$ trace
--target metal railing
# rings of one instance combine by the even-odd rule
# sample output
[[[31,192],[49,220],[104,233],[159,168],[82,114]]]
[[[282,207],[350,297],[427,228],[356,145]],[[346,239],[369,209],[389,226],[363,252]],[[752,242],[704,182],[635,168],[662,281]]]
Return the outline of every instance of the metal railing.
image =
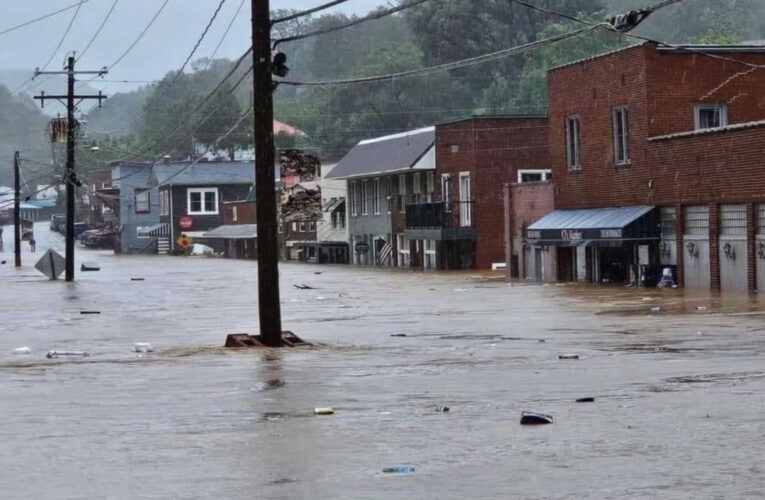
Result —
[[[444,202],[414,203],[406,205],[406,227],[411,229],[420,228],[424,229],[441,228],[475,227],[474,201],[454,201],[452,202]]]

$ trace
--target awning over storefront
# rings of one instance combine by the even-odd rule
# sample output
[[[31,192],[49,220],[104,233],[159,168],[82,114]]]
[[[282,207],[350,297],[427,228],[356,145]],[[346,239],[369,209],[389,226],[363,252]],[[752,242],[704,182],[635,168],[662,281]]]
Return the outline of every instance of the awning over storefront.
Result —
[[[534,245],[577,246],[585,245],[594,246],[609,246],[627,241],[656,240],[660,238],[660,222],[657,210],[652,206],[630,206],[607,208],[567,210],[560,209],[554,211],[528,227],[525,234],[527,242]]]
[[[222,225],[197,237],[197,239],[249,239],[257,239],[257,225],[253,224],[243,224],[239,225]]]
[[[146,227],[138,229],[138,235],[141,237],[153,237],[168,236],[170,231],[169,230],[169,223],[161,223],[153,226]]]

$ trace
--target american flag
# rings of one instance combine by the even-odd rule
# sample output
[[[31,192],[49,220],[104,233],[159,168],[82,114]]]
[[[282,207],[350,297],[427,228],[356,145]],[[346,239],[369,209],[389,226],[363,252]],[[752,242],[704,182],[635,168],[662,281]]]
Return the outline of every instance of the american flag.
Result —
[[[380,249],[378,253],[377,258],[376,265],[386,265],[391,257],[392,253],[392,246],[390,243],[386,242]]]

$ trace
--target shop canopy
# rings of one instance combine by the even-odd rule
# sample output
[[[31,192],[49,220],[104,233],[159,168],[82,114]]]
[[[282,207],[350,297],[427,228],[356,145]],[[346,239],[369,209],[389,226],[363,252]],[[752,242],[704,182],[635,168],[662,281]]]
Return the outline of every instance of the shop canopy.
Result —
[[[597,246],[610,246],[629,241],[647,241],[660,239],[660,223],[657,209],[653,206],[628,206],[591,209],[555,210],[527,228],[525,237],[528,243],[535,245],[576,246],[584,245]]]

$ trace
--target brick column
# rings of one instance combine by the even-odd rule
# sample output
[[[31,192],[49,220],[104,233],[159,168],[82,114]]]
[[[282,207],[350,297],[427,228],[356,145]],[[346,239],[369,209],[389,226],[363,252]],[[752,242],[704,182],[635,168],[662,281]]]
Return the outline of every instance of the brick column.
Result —
[[[710,289],[715,291],[720,290],[720,272],[719,249],[719,208],[717,204],[711,203],[708,208],[709,212],[709,233]]]
[[[675,206],[675,229],[676,253],[675,257],[677,269],[677,286],[684,286],[684,258],[685,252],[683,231],[684,229],[683,219],[684,221],[683,207],[680,203]]]
[[[747,220],[746,224],[747,238],[747,266],[748,292],[757,292],[757,286],[756,266],[757,260],[756,229],[756,219],[755,204],[750,202],[746,204],[746,214]]]

